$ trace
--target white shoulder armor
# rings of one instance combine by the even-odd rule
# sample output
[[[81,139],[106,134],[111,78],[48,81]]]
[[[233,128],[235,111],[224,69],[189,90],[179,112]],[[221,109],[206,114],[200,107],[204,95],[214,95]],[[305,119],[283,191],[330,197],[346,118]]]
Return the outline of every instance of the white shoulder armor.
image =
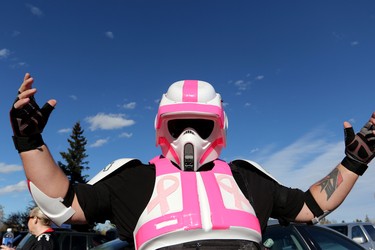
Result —
[[[105,177],[112,173],[116,170],[120,168],[126,164],[137,159],[131,158],[122,158],[112,162],[109,164],[104,168],[87,183],[88,184],[92,185],[96,183]]]
[[[30,192],[35,202],[43,213],[57,225],[60,226],[71,217],[76,211],[71,207],[67,207],[62,203],[64,199],[60,197],[58,198],[54,198],[50,197],[45,194],[39,189],[30,181],[28,183]]]
[[[67,207],[63,204],[64,199],[60,197],[58,198],[54,198],[50,197],[44,193],[36,186],[29,180],[29,189],[32,196],[34,200],[38,206],[46,216],[50,218],[56,225],[60,226],[66,221],[74,215],[75,211],[71,206]],[[125,158],[116,160],[109,164],[88,182],[88,184],[94,184],[123,166],[128,163],[136,159],[132,158]]]
[[[256,162],[244,159],[240,159],[238,160],[244,161],[248,163],[252,166],[259,170],[275,181],[280,184],[282,184],[275,178],[266,170],[257,163]]]

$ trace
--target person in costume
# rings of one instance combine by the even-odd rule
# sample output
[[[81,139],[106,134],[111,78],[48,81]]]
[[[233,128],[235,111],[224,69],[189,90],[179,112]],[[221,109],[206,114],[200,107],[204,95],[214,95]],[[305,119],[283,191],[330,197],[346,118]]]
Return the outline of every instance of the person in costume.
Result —
[[[52,111],[56,105],[56,100],[51,99],[41,109],[36,102],[35,97],[34,79],[27,73],[19,89],[17,99],[13,104],[10,113],[11,124],[14,132],[13,140],[22,160],[31,193],[35,201],[45,214],[58,225],[65,222],[74,223],[91,223],[109,220],[117,226],[120,239],[128,241],[132,248],[141,250],[158,249],[203,249],[213,247],[225,249],[261,249],[262,232],[266,229],[268,218],[277,218],[281,223],[296,222],[315,223],[338,207],[346,197],[357,180],[366,170],[369,163],[375,155],[375,112],[356,135],[350,123],[344,121],[345,141],[345,158],[325,176],[305,191],[295,188],[290,188],[281,184],[255,162],[240,159],[226,162],[219,158],[222,150],[226,145],[226,132],[228,125],[228,119],[223,108],[221,97],[210,83],[197,80],[186,80],[173,83],[162,97],[155,120],[156,138],[156,145],[160,146],[162,154],[144,163],[137,159],[127,158],[119,159],[112,162],[86,184],[70,185],[68,179],[55,162],[47,146],[42,137],[42,133]]]

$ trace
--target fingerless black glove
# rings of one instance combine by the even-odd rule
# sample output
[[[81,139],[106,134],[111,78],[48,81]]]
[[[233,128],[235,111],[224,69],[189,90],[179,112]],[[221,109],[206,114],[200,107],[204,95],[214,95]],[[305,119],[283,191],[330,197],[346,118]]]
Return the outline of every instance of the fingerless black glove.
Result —
[[[14,103],[20,99],[17,98],[14,102],[10,111],[10,119],[14,134],[13,139],[15,147],[19,153],[26,151],[32,150],[41,147],[44,143],[41,134],[43,130],[54,107],[47,103],[40,109],[33,96],[32,96],[29,103],[19,109],[14,108]]]
[[[341,163],[345,167],[358,175],[362,175],[366,170],[368,166],[366,165],[375,157],[375,136],[373,133],[374,127],[371,122],[367,122],[363,127],[356,135],[352,127],[344,129],[345,135],[345,152],[346,156]]]

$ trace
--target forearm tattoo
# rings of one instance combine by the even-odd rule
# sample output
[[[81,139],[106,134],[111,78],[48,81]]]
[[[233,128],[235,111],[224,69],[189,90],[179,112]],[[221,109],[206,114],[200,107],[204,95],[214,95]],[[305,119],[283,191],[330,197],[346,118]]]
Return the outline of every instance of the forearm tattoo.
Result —
[[[325,192],[327,196],[327,202],[329,199],[338,187],[343,181],[343,178],[340,172],[336,167],[334,170],[318,183],[318,184],[321,188],[320,192]]]

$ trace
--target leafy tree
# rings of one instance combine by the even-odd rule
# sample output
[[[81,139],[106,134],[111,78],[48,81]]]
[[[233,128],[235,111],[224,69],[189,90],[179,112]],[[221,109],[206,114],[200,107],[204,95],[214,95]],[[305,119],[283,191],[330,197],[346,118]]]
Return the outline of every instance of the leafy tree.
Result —
[[[4,206],[0,205],[0,231],[4,231],[4,212],[3,207]]]
[[[5,221],[5,225],[6,223],[7,227],[11,227],[14,231],[22,231],[27,229],[27,222],[29,214],[28,212],[14,212],[10,214]]]
[[[81,128],[80,122],[76,122],[73,127],[72,132],[68,141],[70,146],[67,152],[60,152],[61,156],[65,160],[67,164],[63,164],[62,162],[58,161],[59,166],[68,177],[71,184],[80,183],[86,183],[87,181],[88,175],[82,175],[82,171],[90,169],[87,165],[89,161],[85,161],[85,159],[88,155],[86,153],[86,149],[85,147],[87,143],[86,139],[83,135],[84,130]]]

